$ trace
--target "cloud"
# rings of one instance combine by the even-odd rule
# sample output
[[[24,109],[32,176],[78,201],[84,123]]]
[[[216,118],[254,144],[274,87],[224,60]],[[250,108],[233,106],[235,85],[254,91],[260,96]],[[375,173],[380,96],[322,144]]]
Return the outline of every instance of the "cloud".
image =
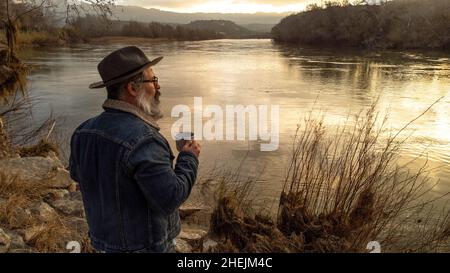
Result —
[[[233,2],[237,4],[260,4],[276,6],[283,6],[297,4],[303,4],[313,2],[318,2],[315,0],[276,0],[278,1],[270,0],[234,0]]]
[[[189,1],[183,0],[119,0],[119,4],[134,6],[139,6],[149,8],[154,7],[158,8],[177,9],[179,10],[184,9],[194,10],[196,7],[215,6],[219,3],[223,3],[224,6],[230,6],[230,5],[238,7],[241,6],[253,6],[257,9],[258,6],[271,6],[276,7],[291,6],[311,3],[320,0],[187,0]]]
[[[190,1],[182,0],[121,0],[117,3],[119,4],[132,6],[151,7],[157,7],[178,8],[190,7],[195,6],[209,1],[201,0],[188,0]]]

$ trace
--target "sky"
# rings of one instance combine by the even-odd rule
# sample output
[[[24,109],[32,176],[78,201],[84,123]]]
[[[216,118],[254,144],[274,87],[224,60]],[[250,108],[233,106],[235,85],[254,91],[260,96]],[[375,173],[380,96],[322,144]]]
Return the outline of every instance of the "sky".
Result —
[[[122,5],[128,5],[139,6],[147,8],[155,8],[163,10],[179,12],[201,12],[240,13],[271,12],[275,12],[279,13],[284,12],[295,12],[304,10],[307,5],[314,2],[319,2],[322,0],[118,0],[117,4]]]

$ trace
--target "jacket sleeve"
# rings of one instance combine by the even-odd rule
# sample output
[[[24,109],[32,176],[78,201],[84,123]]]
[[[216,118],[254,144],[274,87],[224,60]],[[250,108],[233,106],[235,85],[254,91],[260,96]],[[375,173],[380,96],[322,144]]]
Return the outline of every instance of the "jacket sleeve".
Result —
[[[181,152],[177,159],[175,169],[172,168],[169,147],[162,141],[156,138],[148,138],[140,143],[130,152],[127,162],[128,162],[127,171],[135,180],[152,208],[160,212],[168,215],[174,212],[189,196],[196,179],[199,162],[195,155],[189,152]]]
[[[79,182],[79,179],[77,173],[77,166],[75,160],[75,156],[74,151],[75,149],[74,144],[75,146],[75,142],[74,140],[75,136],[73,135],[71,138],[71,144],[70,142],[71,151],[69,159],[69,171],[71,179],[77,182]]]

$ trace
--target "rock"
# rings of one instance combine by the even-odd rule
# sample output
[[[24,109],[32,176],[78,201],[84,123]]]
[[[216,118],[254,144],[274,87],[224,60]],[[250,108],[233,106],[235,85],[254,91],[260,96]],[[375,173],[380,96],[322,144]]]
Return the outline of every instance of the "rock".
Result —
[[[71,186],[74,182],[71,178],[70,175],[70,173],[66,170],[62,168],[58,168],[57,171],[56,176],[52,178],[52,182],[54,183],[54,187],[59,188],[67,188]],[[55,164],[56,164],[60,163],[59,159]]]
[[[37,215],[39,220],[45,222],[54,219],[58,216],[57,212],[50,206],[47,203],[43,202],[36,202],[35,204],[30,207],[32,213]]]
[[[76,231],[76,233],[81,234],[87,234],[88,232],[88,226],[87,222],[85,218],[77,217],[71,217],[67,219],[67,224],[70,229]]]
[[[9,252],[15,251],[17,249],[24,249],[28,247],[25,243],[22,237],[16,232],[10,230],[4,229],[5,233],[9,236],[11,240]]]
[[[217,242],[209,238],[206,238],[203,242],[203,247],[202,252],[208,252],[212,249],[216,247],[218,244]]]
[[[207,235],[207,232],[203,230],[199,229],[189,229],[183,228],[176,240],[181,240],[182,242],[186,242],[190,245],[191,249],[191,253],[193,248],[194,249],[200,249],[202,245],[204,237]]]
[[[41,233],[45,230],[45,227],[42,225],[38,226],[35,226],[28,228],[23,231],[23,238],[27,243],[33,240],[34,239]]]
[[[48,192],[48,197],[52,200],[62,199],[68,197],[69,195],[69,191],[65,189],[50,189]]]
[[[25,247],[23,248],[19,248],[13,249],[12,247],[8,253],[20,253],[18,254],[25,253],[39,253],[36,251],[32,249],[34,248],[29,247]]]
[[[9,249],[11,244],[11,240],[10,236],[3,231],[4,230],[0,228],[0,253],[4,253],[8,252]]]
[[[211,208],[210,207],[202,206],[188,206],[184,205],[180,208],[179,212],[180,214],[180,218],[183,222],[183,223],[196,226],[200,226],[205,229],[209,229],[211,212],[212,212]]]
[[[32,214],[30,209],[29,208],[25,208],[25,209],[19,207],[15,207],[13,211],[12,210],[9,217],[10,219],[8,223],[10,227],[11,228],[15,229],[16,228],[20,228],[28,224],[32,217]]]
[[[78,191],[78,184],[74,182],[75,183],[70,183],[72,184],[68,187],[68,191],[70,192],[74,192]]]
[[[64,169],[64,165],[62,163],[59,159],[57,155],[54,151],[49,151],[47,157],[48,158],[52,160],[53,160],[53,161],[58,168],[63,169]]]
[[[183,229],[180,233],[178,237],[191,243],[191,242],[195,242],[201,240],[206,236],[207,232],[203,230],[199,229]]]
[[[9,158],[0,160],[0,164],[5,172],[10,175],[17,175],[20,180],[32,184],[42,182],[49,188],[67,188],[73,183],[67,170],[58,167],[60,162],[49,158],[37,157],[28,157],[24,158]]]
[[[179,253],[192,253],[192,246],[186,241],[182,239],[176,239],[175,248],[176,252]]]
[[[200,207],[195,207],[184,205],[180,207],[179,211],[180,217],[182,220],[192,215],[197,212],[201,211],[203,209]]]
[[[51,202],[51,206],[53,207],[64,214],[71,216],[75,216],[84,217],[84,207],[82,202],[78,200],[63,199],[59,199]]]

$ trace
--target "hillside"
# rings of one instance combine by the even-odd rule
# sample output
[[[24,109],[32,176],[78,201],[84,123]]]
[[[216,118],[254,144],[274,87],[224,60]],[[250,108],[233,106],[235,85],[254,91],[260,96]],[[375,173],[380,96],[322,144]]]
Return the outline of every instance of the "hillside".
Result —
[[[319,6],[315,5],[309,6],[309,11],[299,13],[285,18],[273,28],[272,34],[275,41],[318,46],[336,46],[370,48],[417,49],[423,48],[436,49],[450,49],[450,0],[430,0],[426,1],[416,0],[395,0],[378,5],[356,5],[327,2],[325,6]]]
[[[117,6],[114,10],[114,14],[117,19],[127,21],[134,20],[132,21],[148,22],[172,23],[179,24],[187,24],[193,21],[200,20],[223,20],[232,21],[239,25],[252,24],[265,24],[274,25],[280,22],[280,20],[290,13],[265,13],[243,14],[207,13],[181,13],[166,11],[155,9],[150,9],[134,6]]]
[[[182,26],[186,28],[196,30],[205,30],[212,31],[218,34],[222,35],[227,38],[246,38],[257,37],[261,34],[256,32],[249,30],[230,21],[220,20],[198,20]]]

